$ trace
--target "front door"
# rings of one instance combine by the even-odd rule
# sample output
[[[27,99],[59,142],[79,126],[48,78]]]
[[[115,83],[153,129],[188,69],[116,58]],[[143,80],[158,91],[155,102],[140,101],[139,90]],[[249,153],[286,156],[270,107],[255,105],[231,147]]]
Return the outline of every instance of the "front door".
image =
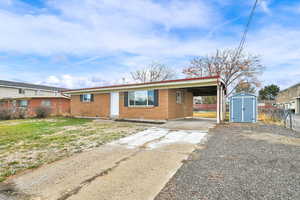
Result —
[[[113,118],[117,118],[119,115],[119,92],[111,92],[110,95],[110,116]]]

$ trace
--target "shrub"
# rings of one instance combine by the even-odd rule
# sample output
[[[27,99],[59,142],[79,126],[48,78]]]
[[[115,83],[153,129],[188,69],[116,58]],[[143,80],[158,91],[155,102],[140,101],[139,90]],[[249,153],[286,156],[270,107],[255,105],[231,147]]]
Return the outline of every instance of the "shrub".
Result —
[[[45,118],[49,116],[51,112],[51,108],[49,107],[43,106],[39,106],[41,107],[37,107],[35,110],[36,117],[41,118]]]
[[[0,108],[0,120],[8,120],[12,118],[13,118],[13,111],[11,109],[5,108]]]
[[[17,108],[14,113],[14,118],[19,119],[25,119],[26,118],[27,110],[26,108]]]

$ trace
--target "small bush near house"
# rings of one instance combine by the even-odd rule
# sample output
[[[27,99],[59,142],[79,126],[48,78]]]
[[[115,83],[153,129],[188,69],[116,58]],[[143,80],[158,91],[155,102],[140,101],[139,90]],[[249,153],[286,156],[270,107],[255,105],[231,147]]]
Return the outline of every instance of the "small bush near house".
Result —
[[[49,107],[43,106],[39,106],[41,107],[37,107],[35,110],[36,117],[41,118],[45,118],[49,116],[51,112],[51,108]]]
[[[13,118],[13,113],[11,109],[5,108],[0,108],[0,120],[8,120],[12,118]]]
[[[26,114],[27,110],[24,108],[18,108],[14,113],[14,118],[17,119],[25,119],[26,118]]]

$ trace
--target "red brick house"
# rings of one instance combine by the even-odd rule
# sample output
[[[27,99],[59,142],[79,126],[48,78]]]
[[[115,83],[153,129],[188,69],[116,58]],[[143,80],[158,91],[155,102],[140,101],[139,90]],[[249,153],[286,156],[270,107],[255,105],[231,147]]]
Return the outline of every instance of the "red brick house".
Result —
[[[70,97],[62,94],[61,92],[65,88],[60,88],[49,86],[39,85],[27,83],[0,80],[0,109],[6,108],[11,110],[13,112],[20,110],[25,111],[27,116],[31,117],[35,116],[35,112],[36,108],[42,106],[49,107],[51,111],[51,115],[69,115],[70,111]]]
[[[70,115],[70,98],[61,96],[62,97],[32,97],[22,98],[6,99],[2,99],[0,102],[0,108],[5,108],[9,109],[13,111],[22,110],[24,110],[27,117],[35,117],[36,113],[36,109],[41,106],[50,108],[50,115],[55,116],[66,116]]]
[[[220,80],[218,76],[213,76],[211,77],[191,78],[144,83],[117,85],[69,90],[62,92],[65,94],[71,95],[71,115],[79,117],[89,117],[112,118],[130,120],[168,120],[189,117],[193,117],[193,96],[206,96],[213,95],[217,96],[217,122],[224,120],[225,96],[226,91],[224,85]]]

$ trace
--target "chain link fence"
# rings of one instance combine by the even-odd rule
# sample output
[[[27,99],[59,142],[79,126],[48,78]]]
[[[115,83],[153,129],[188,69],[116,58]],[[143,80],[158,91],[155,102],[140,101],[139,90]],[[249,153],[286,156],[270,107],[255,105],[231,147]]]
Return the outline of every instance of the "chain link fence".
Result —
[[[271,108],[259,108],[259,116],[261,120],[265,121],[269,121],[276,122],[280,123],[287,128],[295,130],[300,132],[300,115],[295,115],[293,111],[291,110],[273,107]]]

